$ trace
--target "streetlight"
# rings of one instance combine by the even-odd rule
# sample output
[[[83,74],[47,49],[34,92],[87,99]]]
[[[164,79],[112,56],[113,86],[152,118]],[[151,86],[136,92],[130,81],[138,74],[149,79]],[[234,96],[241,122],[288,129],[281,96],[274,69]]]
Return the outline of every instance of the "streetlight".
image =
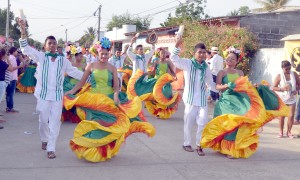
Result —
[[[60,25],[66,28],[65,31],[65,35],[66,35],[65,39],[65,43],[67,43],[67,33],[68,29],[63,25]]]

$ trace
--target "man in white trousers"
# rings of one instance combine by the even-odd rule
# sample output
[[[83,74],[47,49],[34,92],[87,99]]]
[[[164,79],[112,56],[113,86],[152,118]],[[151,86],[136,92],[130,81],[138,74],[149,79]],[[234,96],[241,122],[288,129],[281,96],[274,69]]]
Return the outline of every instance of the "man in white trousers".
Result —
[[[206,55],[206,48],[204,44],[200,43],[195,46],[194,51],[194,57],[191,59],[183,59],[178,56],[180,51],[179,47],[182,42],[182,37],[177,38],[175,47],[172,53],[170,58],[176,67],[183,70],[184,74],[185,83],[183,95],[183,101],[185,105],[184,118],[184,137],[183,150],[190,152],[195,152],[191,145],[191,136],[192,128],[196,121],[198,127],[196,137],[196,151],[200,157],[205,155],[200,145],[201,138],[203,129],[208,121],[207,106],[207,100],[206,85],[210,88],[213,81],[211,72],[207,65],[205,61]]]
[[[83,72],[72,66],[71,62],[64,57],[56,53],[57,45],[56,39],[52,36],[48,36],[45,41],[44,47],[47,52],[40,52],[33,48],[28,45],[26,37],[25,24],[23,20],[20,20],[19,22],[21,33],[20,45],[22,52],[30,57],[34,61],[38,63],[37,72],[37,82],[34,95],[37,99],[37,111],[39,114],[39,132],[42,143],[42,149],[47,151],[47,156],[50,160],[56,157],[55,153],[56,141],[59,134],[61,124],[61,120],[63,92],[63,84],[65,73],[74,78],[80,80],[83,74]]]

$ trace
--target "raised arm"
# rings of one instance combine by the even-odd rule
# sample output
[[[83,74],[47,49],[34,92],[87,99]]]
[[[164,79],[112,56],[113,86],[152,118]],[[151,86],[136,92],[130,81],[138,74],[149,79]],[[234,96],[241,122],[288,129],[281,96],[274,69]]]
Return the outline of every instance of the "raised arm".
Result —
[[[149,64],[151,60],[151,58],[154,54],[155,50],[155,46],[156,45],[152,44],[152,49],[150,51],[150,53],[149,51],[146,55],[145,53],[145,58],[147,62],[147,64]]]
[[[33,61],[38,62],[39,62],[43,59],[45,55],[44,53],[37,50],[29,46],[27,40],[26,33],[26,29],[25,22],[23,20],[19,20],[18,23],[20,27],[21,34],[21,38],[19,39],[20,47],[23,53],[24,54],[30,57]]]
[[[135,42],[137,38],[135,37],[134,36],[131,40],[131,42],[128,48],[126,54],[127,52],[127,56],[132,60],[130,61],[135,61],[136,59],[136,53],[135,55],[132,51],[132,46],[134,42]]]
[[[191,61],[188,59],[183,59],[178,56],[179,52],[180,54],[180,49],[179,47],[182,43],[182,39],[180,36],[177,40],[176,38],[176,43],[174,48],[171,54],[170,59],[176,68],[184,70],[188,70],[191,66]]]

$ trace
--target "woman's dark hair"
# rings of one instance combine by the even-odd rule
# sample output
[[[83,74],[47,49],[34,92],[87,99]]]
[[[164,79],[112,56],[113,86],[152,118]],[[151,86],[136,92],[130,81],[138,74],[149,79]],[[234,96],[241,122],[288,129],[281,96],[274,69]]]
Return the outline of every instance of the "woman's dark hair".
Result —
[[[206,53],[210,55],[211,55],[211,51],[207,51]]]
[[[287,67],[292,65],[291,64],[289,61],[285,60],[281,62],[281,68]]]
[[[55,40],[56,42],[56,38],[53,36],[48,36],[47,38],[46,36],[45,43],[48,41],[46,40]]]
[[[12,47],[9,49],[9,53],[12,54],[16,51],[17,51],[17,48],[16,47]]]
[[[75,53],[75,57],[83,53],[81,52],[77,53]]]
[[[2,60],[2,59],[6,54],[6,49],[2,48],[0,50],[0,60]]]
[[[194,48],[194,52],[198,51],[196,50],[199,49],[205,49],[206,51],[206,47],[203,43],[199,43],[197,44],[196,44]]]
[[[235,52],[229,52],[229,55],[231,53],[235,55],[238,61],[239,57],[239,54]]]

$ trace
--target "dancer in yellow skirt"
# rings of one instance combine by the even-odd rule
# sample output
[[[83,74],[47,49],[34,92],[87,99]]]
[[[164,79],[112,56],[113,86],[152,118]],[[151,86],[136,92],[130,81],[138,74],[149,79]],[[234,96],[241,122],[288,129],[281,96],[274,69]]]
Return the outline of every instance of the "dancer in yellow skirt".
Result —
[[[20,92],[27,93],[34,93],[35,88],[36,84],[36,79],[34,75],[35,75],[36,71],[37,64],[35,63],[31,60],[29,60],[28,66],[25,71],[26,72],[22,73],[19,77],[19,80],[17,84],[17,88],[18,88]]]
[[[180,100],[180,96],[178,95],[176,99],[172,99],[175,101],[168,101],[167,99],[171,98],[173,96],[171,82],[167,81],[172,77],[171,81],[176,81],[177,79],[176,75],[174,71],[175,68],[172,62],[166,58],[167,52],[162,48],[160,48],[159,55],[159,60],[155,61],[153,67],[152,71],[148,74],[152,75],[156,75],[153,77],[157,80],[155,85],[153,88],[153,98],[149,99],[150,100],[145,101],[145,105],[148,111],[154,116],[161,119],[167,119],[171,117],[177,110],[178,105]],[[162,78],[160,78],[164,75],[166,75]],[[158,101],[154,100],[158,98]],[[167,101],[162,101],[164,99]]]
[[[270,90],[265,82],[257,87],[253,86],[248,80],[248,78],[243,76],[243,72],[239,70],[235,69],[237,63],[238,55],[235,50],[229,53],[226,62],[226,68],[218,73],[217,78],[216,88],[222,92],[221,98],[216,104],[214,112],[214,118],[206,126],[202,135],[201,146],[204,148],[211,148],[223,154],[226,154],[228,158],[248,158],[257,150],[259,139],[257,132],[263,125],[273,119],[277,116],[289,113],[289,109],[283,103],[274,92]]]
[[[83,59],[83,57],[82,48],[80,47],[75,48],[75,47],[71,49],[71,54],[75,56],[75,61],[72,62],[72,66],[76,67],[78,70],[83,71],[85,70],[85,67],[86,65],[82,63]],[[62,122],[70,120],[72,123],[79,123],[81,120],[78,116],[76,112],[76,107],[70,108],[72,109],[66,110],[63,106],[62,117]],[[71,77],[66,74],[65,79],[64,77],[63,88],[64,92],[70,91],[70,90],[80,81]]]
[[[143,132],[151,136],[155,135],[155,130],[152,125],[144,120],[143,117],[139,116],[141,111],[141,100],[137,97],[130,101],[127,98],[126,94],[119,91],[119,82],[116,68],[112,65],[108,63],[110,42],[107,38],[103,38],[100,44],[93,45],[97,51],[99,56],[99,60],[88,65],[82,79],[73,89],[66,93],[64,100],[64,106],[69,109],[76,105],[77,109],[77,114],[83,119],[77,126],[74,133],[74,137],[70,142],[71,149],[76,154],[79,159],[83,158],[89,161],[95,162],[104,161],[116,155],[125,139],[130,134],[136,132]],[[77,97],[71,96],[83,86],[90,75],[91,75],[91,87],[84,87],[82,91],[77,94]]]

